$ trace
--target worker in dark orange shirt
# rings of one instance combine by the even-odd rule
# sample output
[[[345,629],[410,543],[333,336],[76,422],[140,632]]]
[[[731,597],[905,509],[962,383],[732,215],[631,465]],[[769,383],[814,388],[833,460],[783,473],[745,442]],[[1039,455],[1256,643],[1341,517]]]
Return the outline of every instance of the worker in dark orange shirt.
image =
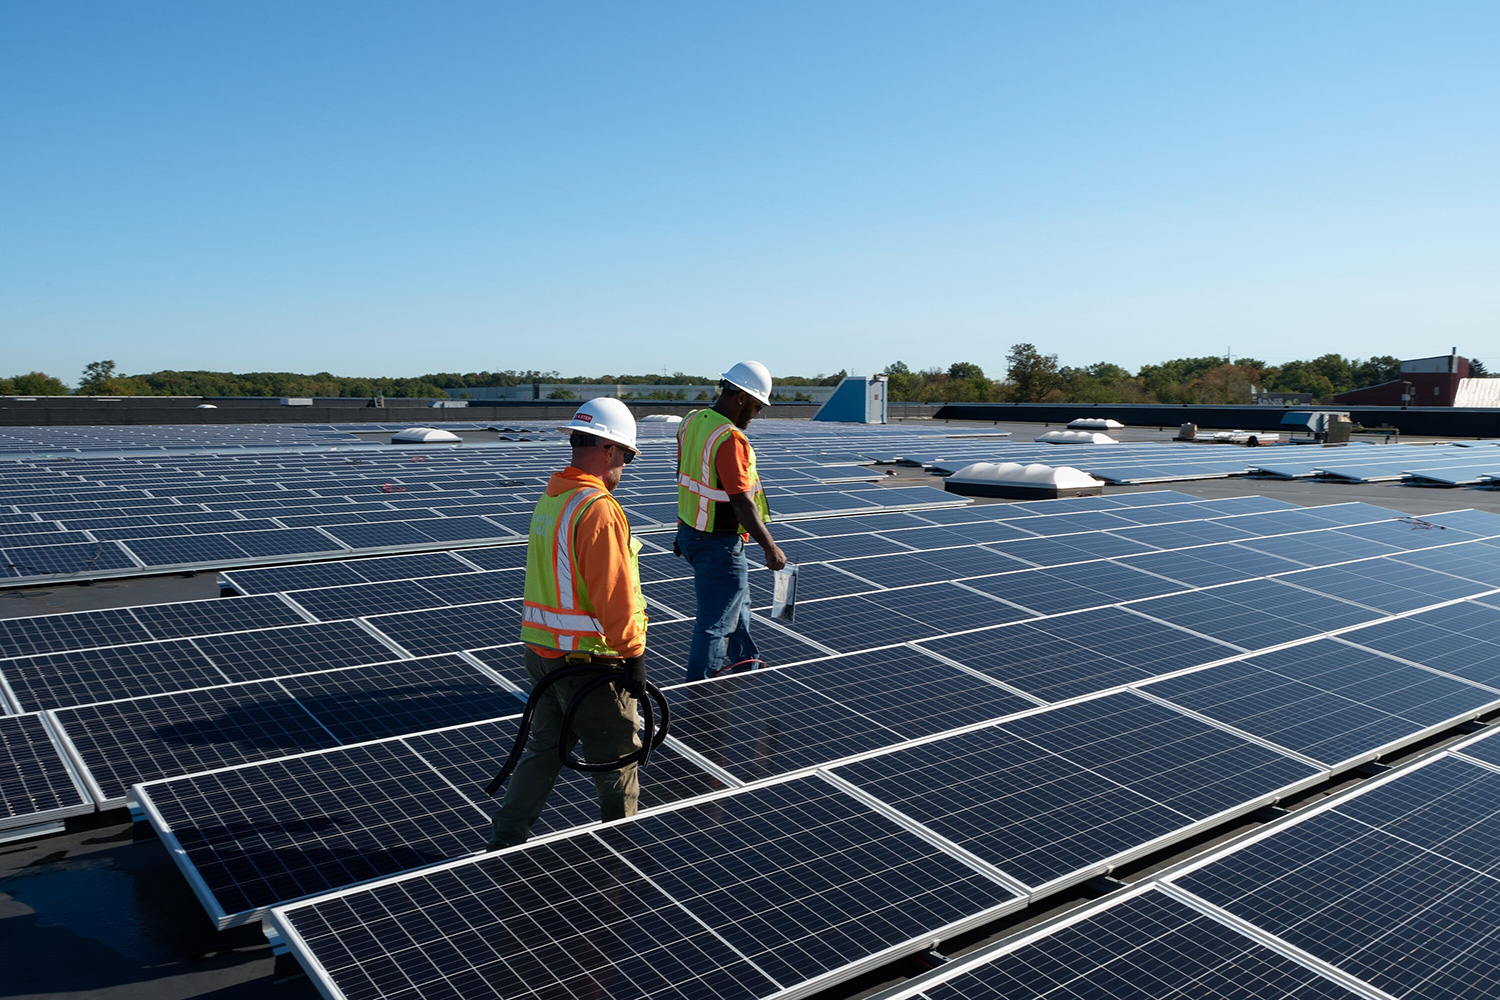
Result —
[[[548,801],[561,765],[558,747],[562,739],[579,742],[585,761],[614,761],[640,748],[636,702],[645,695],[646,606],[640,590],[637,556],[640,548],[613,493],[624,468],[637,454],[635,420],[623,402],[605,397],[582,405],[567,428],[571,433],[572,463],[553,475],[533,514],[529,534],[521,637],[526,644],[525,665],[534,685],[566,663],[595,662],[624,666],[627,677],[619,687],[603,686],[586,695],[574,716],[572,732],[564,734],[561,727],[568,706],[589,679],[568,678],[552,683],[535,709],[530,737],[494,819],[490,850],[524,842]],[[639,792],[637,765],[632,763],[621,769],[593,774],[604,822],[636,814]]]
[[[772,383],[768,370],[758,362],[746,360],[722,375],[720,396],[712,408],[689,412],[678,429],[678,471],[679,521],[676,549],[694,566],[697,618],[688,657],[687,680],[701,679],[730,665],[758,662],[759,652],[750,631],[748,568],[744,545],[752,538],[762,547],[768,569],[784,568],[787,559],[766,528],[771,515],[758,474],[754,451],[743,431],[769,401]]]

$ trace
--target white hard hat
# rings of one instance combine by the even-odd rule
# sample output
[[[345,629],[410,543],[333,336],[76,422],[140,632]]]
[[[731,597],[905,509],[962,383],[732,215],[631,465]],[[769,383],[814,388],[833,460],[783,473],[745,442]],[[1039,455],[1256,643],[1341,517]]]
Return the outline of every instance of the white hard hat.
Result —
[[[613,397],[600,397],[586,401],[578,408],[569,424],[561,429],[567,432],[583,432],[623,446],[638,456],[636,421],[625,403]]]
[[[769,404],[772,387],[772,379],[767,368],[758,361],[741,361],[719,377],[749,394],[763,404]]]

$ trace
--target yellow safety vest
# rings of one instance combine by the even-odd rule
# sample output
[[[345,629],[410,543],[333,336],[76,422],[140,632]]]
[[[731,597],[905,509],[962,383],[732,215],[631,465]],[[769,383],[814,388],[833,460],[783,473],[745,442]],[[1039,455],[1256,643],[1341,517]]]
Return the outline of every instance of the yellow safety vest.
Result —
[[[567,651],[578,650],[605,656],[622,655],[607,644],[577,561],[574,543],[577,524],[584,511],[598,500],[618,504],[606,491],[585,486],[551,497],[545,495],[539,500],[530,525],[524,590],[522,640],[533,645]],[[645,603],[640,586],[638,560],[641,543],[630,536],[628,566],[634,598],[634,616],[643,630],[646,622]]]
[[[727,525],[735,524],[734,533],[745,533],[745,527],[738,524],[729,501],[729,494],[721,488],[715,462],[716,451],[737,430],[731,420],[711,408],[689,412],[681,421],[677,436],[680,456],[678,470],[679,520],[700,531],[730,533]],[[754,448],[749,448],[750,495],[763,522],[770,522],[771,516],[758,474]]]

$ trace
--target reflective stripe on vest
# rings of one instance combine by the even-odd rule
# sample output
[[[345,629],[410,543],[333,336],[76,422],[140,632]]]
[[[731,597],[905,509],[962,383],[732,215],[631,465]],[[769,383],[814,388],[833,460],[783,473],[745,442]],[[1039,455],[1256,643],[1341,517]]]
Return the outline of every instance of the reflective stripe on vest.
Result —
[[[591,504],[609,496],[598,488],[584,486],[557,496],[540,498],[531,521],[522,616],[521,638],[530,644],[567,651],[580,650],[607,655],[619,655],[605,640],[602,624],[596,616],[577,566],[574,540],[578,521]],[[628,563],[635,600],[635,613],[644,629],[644,601],[640,594],[637,555],[641,544],[631,537]]]
[[[679,462],[677,480],[679,495],[679,519],[698,530],[707,532],[714,530],[716,517],[713,503],[729,503],[730,495],[720,487],[715,461],[718,450],[735,431],[734,423],[716,411],[710,409],[690,412],[683,420],[678,428]],[[763,522],[770,522],[770,513],[756,468],[754,449],[749,448],[749,466],[752,482],[748,492]],[[743,533],[744,526],[736,524],[737,529]]]

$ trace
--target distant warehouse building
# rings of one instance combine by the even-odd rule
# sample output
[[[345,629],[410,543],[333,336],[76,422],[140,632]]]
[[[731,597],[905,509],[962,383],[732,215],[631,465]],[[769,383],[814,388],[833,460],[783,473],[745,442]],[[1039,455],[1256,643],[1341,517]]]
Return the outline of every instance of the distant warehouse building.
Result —
[[[1449,407],[1500,407],[1500,378],[1470,378],[1471,366],[1469,360],[1456,354],[1456,350],[1449,355],[1409,360],[1401,362],[1400,378],[1380,384],[1338,394],[1333,397],[1333,403],[1342,406],[1426,406]]]

